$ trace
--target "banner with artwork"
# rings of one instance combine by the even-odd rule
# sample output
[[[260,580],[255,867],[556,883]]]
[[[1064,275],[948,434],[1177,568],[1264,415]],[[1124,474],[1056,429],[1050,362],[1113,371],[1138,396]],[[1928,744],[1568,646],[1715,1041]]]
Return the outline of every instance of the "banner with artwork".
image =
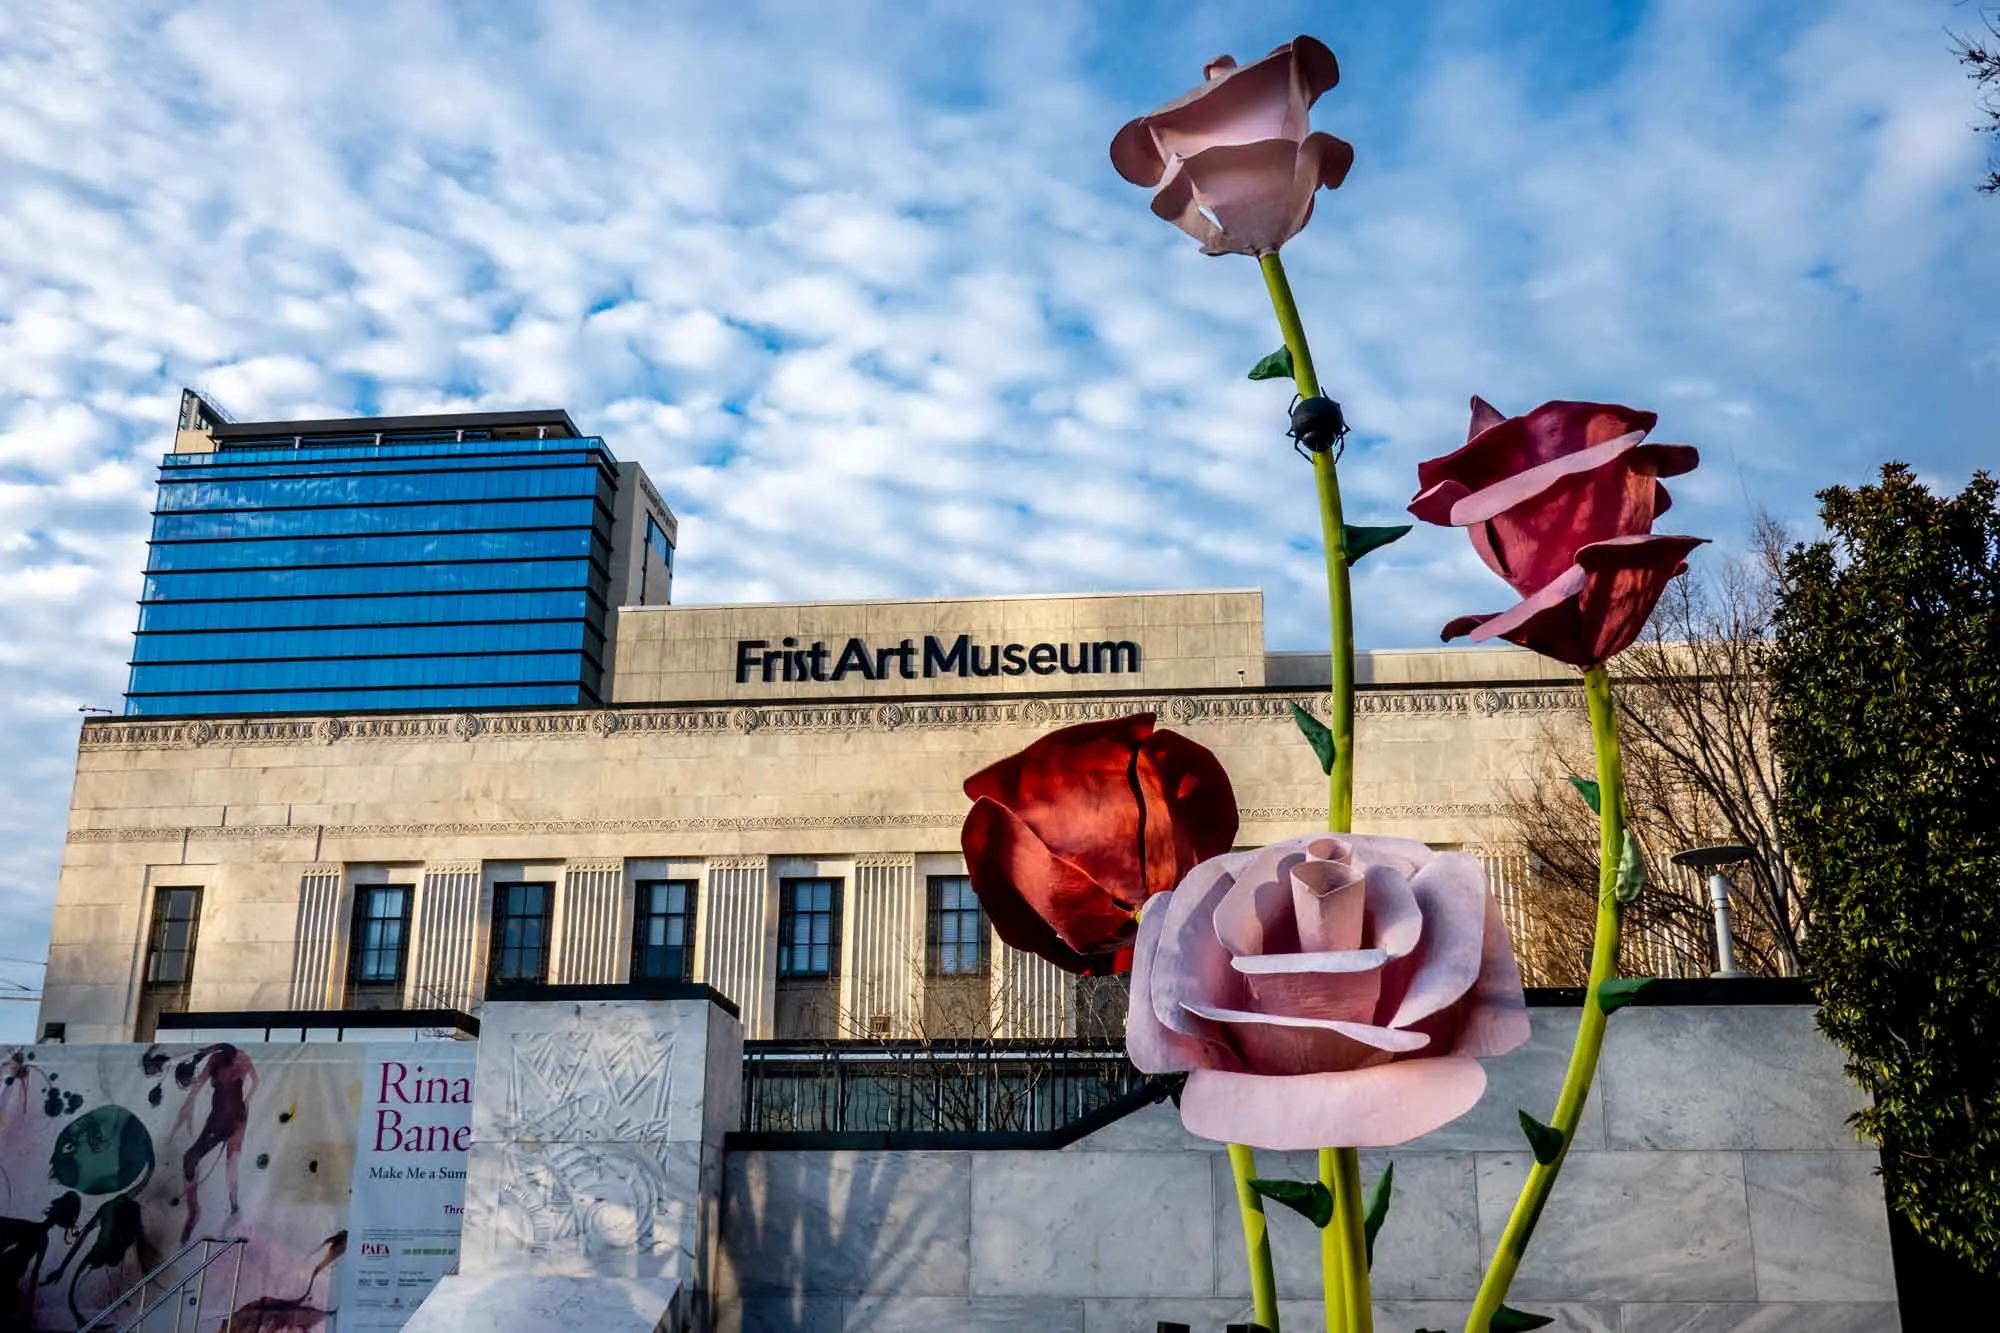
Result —
[[[235,1330],[319,1333],[343,1298],[340,1266],[351,1259],[350,1193],[360,1197],[368,1225],[380,1232],[394,1196],[375,1192],[407,1181],[378,1176],[353,1189],[360,1144],[377,1159],[377,1140],[360,1138],[371,1098],[381,1099],[383,1070],[415,1050],[342,1044],[234,1045],[225,1042],[194,1046],[33,1046],[0,1050],[0,1330],[75,1330],[192,1240],[207,1237],[241,1240],[210,1270],[198,1316],[182,1326],[209,1331],[233,1315]],[[454,1133],[469,1107],[446,1102],[389,1107],[409,1126],[461,1117],[440,1133],[418,1135],[426,1168],[441,1174],[422,1185],[437,1214],[423,1224],[442,1237],[450,1188],[463,1189],[463,1136]],[[440,1042],[424,1049],[425,1073],[469,1080],[473,1048]],[[391,1264],[420,1261],[449,1267],[444,1255],[390,1255]],[[456,1248],[456,1227],[449,1238],[409,1248]],[[399,1319],[341,1328],[400,1328]],[[403,1083],[414,1095],[436,1087]]]
[[[364,1089],[355,1130],[353,1188],[347,1225],[349,1243],[344,1263],[339,1333],[395,1333],[443,1276],[457,1269],[467,1154],[471,1132],[471,1093],[476,1050],[469,1045],[434,1043],[365,1046]]]

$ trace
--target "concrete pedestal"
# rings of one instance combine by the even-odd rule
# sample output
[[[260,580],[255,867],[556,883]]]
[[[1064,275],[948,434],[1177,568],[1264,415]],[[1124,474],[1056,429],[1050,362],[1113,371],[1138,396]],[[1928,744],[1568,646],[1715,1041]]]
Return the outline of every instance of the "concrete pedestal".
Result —
[[[586,1328],[592,1333],[672,1333],[705,1328],[718,1239],[723,1134],[736,1125],[741,1082],[741,1029],[736,1019],[710,1000],[555,999],[489,1003],[482,1014],[459,1275],[442,1283],[406,1327],[408,1333]]]

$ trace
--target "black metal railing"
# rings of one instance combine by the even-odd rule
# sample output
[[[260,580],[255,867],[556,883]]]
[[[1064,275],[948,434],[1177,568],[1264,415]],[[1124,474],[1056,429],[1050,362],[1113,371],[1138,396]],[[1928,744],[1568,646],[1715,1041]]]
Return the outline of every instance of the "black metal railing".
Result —
[[[777,1145],[780,1136],[806,1146],[811,1140],[894,1143],[992,1142],[1067,1137],[1136,1105],[1168,1096],[1168,1085],[1138,1072],[1117,1048],[1063,1041],[892,1041],[845,1043],[764,1042],[745,1043],[742,1136]]]

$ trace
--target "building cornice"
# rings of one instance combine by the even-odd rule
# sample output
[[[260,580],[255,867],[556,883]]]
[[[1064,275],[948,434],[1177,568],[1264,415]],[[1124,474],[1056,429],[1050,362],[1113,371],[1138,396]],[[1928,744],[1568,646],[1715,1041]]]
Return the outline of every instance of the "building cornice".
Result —
[[[1104,719],[1147,710],[1169,725],[1286,719],[1295,705],[1323,719],[1328,713],[1324,693],[1262,690],[1087,696],[981,698],[917,697],[831,703],[756,703],[642,706],[567,710],[165,720],[105,720],[85,723],[79,741],[80,751],[392,743],[454,740],[472,745],[493,741],[580,739],[601,740],[619,734],[683,735],[960,729],[1008,725],[1055,726]],[[1539,714],[1577,710],[1582,700],[1580,687],[1567,685],[1483,686],[1375,689],[1358,694],[1355,711],[1362,716]]]

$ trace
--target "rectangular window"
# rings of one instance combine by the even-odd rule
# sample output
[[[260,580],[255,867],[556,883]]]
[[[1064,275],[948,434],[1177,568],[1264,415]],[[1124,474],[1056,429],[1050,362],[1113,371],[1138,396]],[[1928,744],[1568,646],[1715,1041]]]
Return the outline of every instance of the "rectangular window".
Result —
[[[356,889],[350,947],[349,983],[358,986],[400,987],[404,978],[413,892],[409,886],[364,886]]]
[[[989,958],[988,932],[983,910],[967,876],[932,876],[928,882],[928,907],[926,949],[926,974],[933,977],[983,976],[988,972]]]
[[[781,881],[779,932],[779,977],[785,979],[829,978],[838,974],[838,945],[841,880],[825,878],[800,878]]]
[[[162,887],[155,892],[146,963],[143,981],[148,986],[187,986],[191,981],[198,931],[202,890],[198,887]]]
[[[681,982],[692,978],[695,900],[695,882],[690,880],[639,881],[635,906],[632,980]]]
[[[188,1005],[198,936],[202,889],[198,887],[162,887],[155,890],[141,982],[136,1040],[152,1041],[159,1014],[185,1011]]]
[[[494,885],[489,981],[493,983],[543,983],[547,981],[554,885],[543,883],[504,883]]]

